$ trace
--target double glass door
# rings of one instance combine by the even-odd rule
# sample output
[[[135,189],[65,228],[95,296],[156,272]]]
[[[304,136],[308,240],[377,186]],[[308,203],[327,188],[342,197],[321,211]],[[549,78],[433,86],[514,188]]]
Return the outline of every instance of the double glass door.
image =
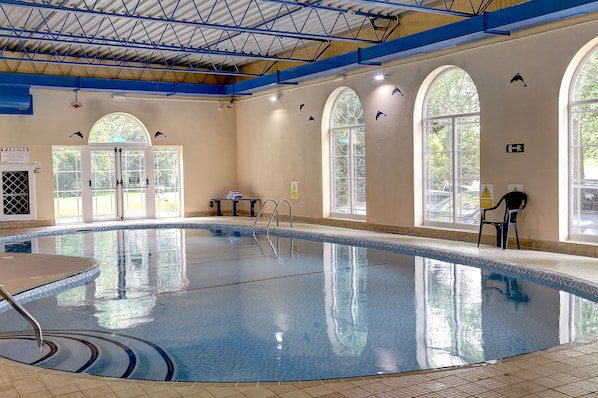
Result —
[[[150,187],[150,176],[148,176],[148,149],[134,149],[123,147],[114,146],[109,148],[89,148],[90,168],[89,191],[91,207],[92,221],[132,219],[148,217],[148,202],[151,196],[148,191]]]

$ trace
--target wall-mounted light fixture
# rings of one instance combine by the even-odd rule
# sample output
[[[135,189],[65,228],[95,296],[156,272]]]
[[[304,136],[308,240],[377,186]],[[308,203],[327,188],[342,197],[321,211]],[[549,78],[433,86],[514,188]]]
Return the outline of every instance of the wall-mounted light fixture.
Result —
[[[222,101],[218,101],[218,103],[217,107],[218,111],[222,111],[223,107]]]
[[[229,102],[227,106],[229,109],[233,107],[235,100],[236,99],[232,98],[231,99]]]
[[[163,133],[159,131],[158,131],[154,134],[154,138],[156,138],[160,136],[167,137],[166,134]]]
[[[73,108],[77,109],[83,106],[83,105],[78,99],[78,90],[74,90],[75,92],[75,100],[70,103],[72,104],[70,104]]]
[[[70,138],[74,136],[77,136],[82,139],[84,138],[83,134],[79,131],[78,131],[76,132],[75,132],[69,135],[69,139]]]
[[[379,73],[374,76],[374,80],[378,81],[382,81],[386,80],[386,75],[383,73]]]
[[[279,98],[278,94],[272,94],[269,98],[270,101],[273,102],[277,102]]]

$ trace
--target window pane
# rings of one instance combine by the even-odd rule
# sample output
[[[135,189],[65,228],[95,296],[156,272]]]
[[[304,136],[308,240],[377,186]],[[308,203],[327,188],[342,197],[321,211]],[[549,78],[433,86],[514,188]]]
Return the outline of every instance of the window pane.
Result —
[[[573,100],[575,101],[597,99],[598,97],[598,51],[595,51],[584,63],[575,83],[574,89]]]
[[[81,157],[79,148],[53,148],[52,152],[53,156],[54,197],[54,207],[55,219],[57,223],[74,222],[83,222],[82,208]]]
[[[364,125],[364,121],[362,107],[359,99],[353,90],[348,89],[341,94],[334,105],[332,113],[333,113],[331,127]]]
[[[572,96],[570,134],[570,218],[569,222],[571,235],[594,240],[598,233],[598,79],[598,54],[596,50],[582,65],[575,82]],[[585,101],[578,104],[574,101]]]
[[[344,156],[348,155],[349,151],[349,139],[348,130],[336,130],[332,132],[333,136],[332,140],[333,146],[333,150],[334,156]]]
[[[181,215],[181,192],[179,174],[180,176],[180,157],[179,148],[154,148],[154,179],[155,203],[156,217],[177,217]]]
[[[104,117],[95,123],[90,132],[89,139],[89,143],[103,143],[116,142],[139,143],[144,143],[148,142],[147,133],[141,124],[135,119],[129,115],[117,113],[113,113]]]

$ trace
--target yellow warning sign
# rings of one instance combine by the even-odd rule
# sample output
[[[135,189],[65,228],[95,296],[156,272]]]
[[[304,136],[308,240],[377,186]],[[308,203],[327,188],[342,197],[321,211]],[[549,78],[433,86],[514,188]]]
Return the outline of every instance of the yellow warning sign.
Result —
[[[493,206],[493,186],[491,185],[483,185],[483,187],[480,196],[480,208],[489,208]]]
[[[291,184],[291,199],[298,199],[298,185],[297,181],[292,181]]]

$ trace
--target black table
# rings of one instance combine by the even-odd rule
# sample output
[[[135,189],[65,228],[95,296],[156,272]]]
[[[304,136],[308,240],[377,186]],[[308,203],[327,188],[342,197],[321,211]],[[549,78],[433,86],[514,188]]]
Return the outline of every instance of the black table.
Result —
[[[250,217],[255,217],[254,211],[254,207],[255,203],[260,199],[256,198],[237,198],[233,199],[227,198],[211,198],[210,205],[211,208],[214,202],[216,205],[216,216],[222,216],[221,207],[221,201],[232,201],[232,216],[238,216],[237,211],[237,204],[241,201],[245,201],[249,202],[250,206]]]

